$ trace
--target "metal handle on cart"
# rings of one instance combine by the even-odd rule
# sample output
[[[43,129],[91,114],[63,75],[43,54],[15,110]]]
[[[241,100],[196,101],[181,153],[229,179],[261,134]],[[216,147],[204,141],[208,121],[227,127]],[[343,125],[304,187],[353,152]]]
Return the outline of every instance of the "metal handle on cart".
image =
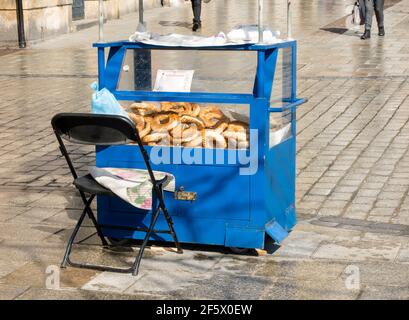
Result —
[[[296,108],[301,105],[308,101],[308,99],[301,98],[299,99],[298,99],[294,102],[289,103],[280,107],[269,108],[269,112],[283,112],[289,110],[293,110],[291,109]]]
[[[197,193],[195,192],[189,192],[185,191],[184,187],[182,185],[176,192],[175,190],[174,196],[175,200],[186,201],[196,201],[197,199]]]

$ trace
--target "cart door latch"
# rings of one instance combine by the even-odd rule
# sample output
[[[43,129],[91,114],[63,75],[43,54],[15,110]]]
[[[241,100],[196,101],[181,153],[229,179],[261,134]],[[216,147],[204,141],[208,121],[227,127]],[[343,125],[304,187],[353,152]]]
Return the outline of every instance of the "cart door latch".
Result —
[[[184,191],[184,188],[180,186],[179,190],[174,193],[174,196],[176,200],[187,201],[196,201],[197,199],[197,193],[195,192],[190,192]]]

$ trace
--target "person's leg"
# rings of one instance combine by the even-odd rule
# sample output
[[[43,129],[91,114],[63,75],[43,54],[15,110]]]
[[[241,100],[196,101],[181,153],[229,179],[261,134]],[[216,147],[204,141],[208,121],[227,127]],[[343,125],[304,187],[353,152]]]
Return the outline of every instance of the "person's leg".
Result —
[[[193,22],[196,23],[201,24],[201,0],[191,0],[192,4],[193,13],[194,17]]]
[[[359,4],[360,12],[361,23],[359,24],[364,25],[365,23],[366,11],[365,4],[365,0],[359,0]]]
[[[365,15],[366,13],[365,20],[365,30],[371,30],[372,25],[372,21],[374,12],[374,0],[365,0]]]
[[[372,24],[372,19],[374,11],[374,0],[365,0],[365,31],[363,35],[362,34],[361,39],[365,40],[370,38],[370,32]]]
[[[375,7],[374,5],[375,13],[379,30],[379,34],[380,36],[384,36],[385,35],[384,28],[384,0],[374,0],[375,2]]]

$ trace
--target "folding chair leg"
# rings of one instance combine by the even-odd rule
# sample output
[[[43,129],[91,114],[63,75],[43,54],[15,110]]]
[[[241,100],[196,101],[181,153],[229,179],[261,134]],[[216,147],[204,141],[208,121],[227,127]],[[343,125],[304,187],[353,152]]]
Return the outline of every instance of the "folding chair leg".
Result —
[[[63,260],[61,267],[64,268],[69,264],[69,258],[75,238],[82,224],[84,219],[88,212],[89,207],[94,199],[95,195],[92,195],[88,200],[80,217],[70,237]]]
[[[88,213],[88,216],[92,222],[97,231],[97,233],[102,242],[103,246],[108,246],[108,242],[106,241],[102,231],[94,215],[92,210],[89,205],[87,215]],[[81,191],[80,190],[80,194],[82,199],[84,203],[85,206],[87,202],[85,194]]]
[[[70,256],[76,236],[83,222],[86,215],[88,215],[95,227],[104,245],[107,244],[100,227],[94,216],[92,209],[90,208],[91,204],[95,197],[95,195],[91,195],[88,200],[84,200],[85,206],[81,215],[69,239],[63,260],[60,267],[64,268],[68,265],[81,268],[86,268],[107,271],[126,273],[130,272],[135,276],[138,274],[140,265],[145,249],[152,234],[156,223],[161,212],[161,210],[164,214],[169,227],[169,231],[173,238],[179,254],[183,252],[173,227],[173,221],[169,213],[166,208],[161,190],[159,191],[159,202],[155,212],[152,215],[150,224],[140,248],[137,256],[131,268],[127,269],[116,268],[107,266],[75,263],[70,261]]]
[[[165,216],[169,229],[175,243],[177,249],[177,253],[182,254],[183,252],[183,250],[177,238],[176,231],[175,233],[173,225],[173,221],[165,206],[162,210]]]
[[[95,217],[91,208],[88,208],[88,216],[92,222],[95,227],[97,231],[97,233],[102,242],[103,246],[108,246],[108,243],[105,238],[102,232],[102,230]]]
[[[182,254],[183,250],[177,238],[177,236],[173,226],[173,220],[171,216],[167,210],[164,200],[163,190],[161,187],[159,190],[159,205],[163,212],[169,228],[171,234],[175,243],[177,249],[177,253]]]
[[[146,233],[138,254],[132,267],[132,273],[135,277],[138,274],[139,270],[140,263],[145,249],[149,239],[150,238],[155,225],[160,213],[161,209],[159,207],[154,214],[152,216],[151,222],[147,232]]]
[[[169,228],[170,234],[171,234],[176,246],[177,252],[178,253],[182,254],[183,250],[180,244],[176,235],[175,229],[173,227],[173,220],[171,216],[166,208],[165,201],[163,193],[163,189],[162,186],[157,188],[157,192],[159,204],[160,209],[161,208],[164,215]]]

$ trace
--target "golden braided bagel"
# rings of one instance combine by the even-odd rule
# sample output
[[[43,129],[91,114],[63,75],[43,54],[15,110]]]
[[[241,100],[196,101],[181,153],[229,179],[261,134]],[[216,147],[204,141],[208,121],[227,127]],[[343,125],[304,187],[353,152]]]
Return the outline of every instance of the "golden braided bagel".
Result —
[[[177,126],[179,122],[179,116],[173,113],[159,113],[154,115],[153,115],[152,119],[150,123],[151,127],[154,132],[167,132],[173,129]]]
[[[195,117],[199,116],[200,110],[200,106],[196,104],[189,103],[183,102],[171,103],[173,102],[162,102],[161,105],[161,110],[164,112],[173,112],[179,115],[189,115]]]
[[[203,144],[205,148],[214,148],[225,149],[227,146],[226,140],[222,134],[214,130],[212,130],[206,129],[208,130],[204,130],[203,137]]]
[[[247,140],[240,140],[234,139],[230,138],[232,139],[227,139],[227,148],[230,149],[245,149],[249,148],[249,141]]]
[[[180,122],[171,132],[173,139],[173,145],[180,145],[184,143],[189,142],[201,136],[200,132],[204,129],[204,123],[200,119],[185,115],[180,117]]]
[[[199,148],[203,147],[203,138],[202,134],[199,134],[199,136],[192,140],[188,142],[182,143],[183,147],[190,148]]]
[[[142,139],[143,143],[147,144],[150,146],[166,146],[170,145],[170,135],[166,132],[155,132],[148,135],[147,135]]]
[[[134,103],[129,106],[129,110],[130,110],[134,113],[138,114],[142,116],[150,115],[155,113],[159,112],[159,108],[155,105],[156,104],[143,102],[141,103]]]
[[[218,108],[214,106],[209,106],[205,108],[202,108],[199,114],[199,118],[202,119],[205,124],[206,128],[213,128],[219,125],[219,123],[223,121],[226,122],[227,118],[222,111]]]
[[[238,121],[234,121],[230,123],[229,124],[226,130],[226,131],[223,132],[223,136],[227,139],[234,139],[240,141],[246,141],[247,139],[249,127],[246,123]]]
[[[139,135],[141,139],[147,135],[151,130],[151,127],[149,123],[145,121],[145,119],[143,116],[132,113],[128,113],[129,118],[134,122],[138,131]]]

